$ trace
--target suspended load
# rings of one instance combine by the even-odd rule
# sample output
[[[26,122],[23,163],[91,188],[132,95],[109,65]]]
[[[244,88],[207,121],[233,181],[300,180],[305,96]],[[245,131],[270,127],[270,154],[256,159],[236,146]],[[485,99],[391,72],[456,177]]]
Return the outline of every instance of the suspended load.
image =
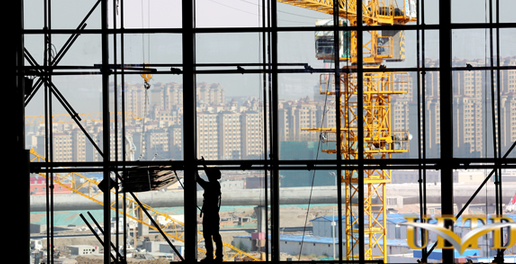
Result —
[[[162,189],[167,187],[177,182],[178,178],[173,169],[169,166],[141,166],[135,167],[129,169],[123,173],[122,192],[142,192]]]

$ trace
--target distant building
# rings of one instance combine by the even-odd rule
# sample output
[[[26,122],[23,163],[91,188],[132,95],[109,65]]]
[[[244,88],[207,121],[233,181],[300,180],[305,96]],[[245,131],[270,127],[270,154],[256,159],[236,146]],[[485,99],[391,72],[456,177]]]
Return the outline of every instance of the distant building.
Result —
[[[336,216],[322,216],[324,217],[319,217],[311,220],[313,227],[313,236],[320,237],[338,237],[339,227],[338,221],[338,217]],[[342,226],[345,226],[345,218],[343,217],[341,218]],[[342,234],[345,236],[345,233]]]
[[[493,157],[493,141],[484,139],[491,138],[491,106],[486,104],[491,95],[485,88],[492,83],[500,87],[500,142],[503,155],[516,139],[516,70],[505,70],[500,72],[499,80],[490,80],[491,76],[484,71],[453,71],[453,114],[454,129],[443,134],[440,128],[440,77],[438,71],[427,70],[420,80],[424,90],[418,91],[417,78],[412,75],[409,82],[401,82],[395,77],[392,90],[409,90],[406,94],[392,95],[391,126],[392,131],[409,131],[412,135],[409,153],[395,154],[392,158],[417,158],[420,150],[417,136],[418,118],[424,119],[425,147],[426,158],[440,157],[440,136],[453,137],[455,157]],[[196,85],[197,119],[197,153],[207,159],[260,159],[265,156],[264,141],[270,142],[270,135],[264,132],[267,108],[260,99],[244,96],[227,98],[222,84],[201,82]],[[123,158],[122,145],[134,145],[133,155],[126,153],[124,158],[145,159],[160,158],[182,160],[183,146],[183,113],[183,84],[171,83],[154,83],[148,91],[140,83],[124,84],[125,110],[143,119],[126,121],[125,130],[132,143],[113,132],[110,139],[111,148],[118,144],[119,153],[111,153],[111,160]],[[334,135],[322,134],[318,131],[306,131],[302,128],[336,128],[335,96],[318,95],[320,87],[316,87],[314,99],[304,97],[297,100],[279,100],[277,131],[283,154],[282,159],[304,159],[293,155],[314,155],[313,151],[302,153],[295,151],[288,152],[286,148],[295,146],[282,142],[319,142],[321,137]],[[52,157],[54,161],[98,161],[103,159],[94,144],[102,150],[102,124],[98,122],[82,123],[94,143],[74,124],[53,124],[53,149]],[[35,132],[33,143],[38,153],[45,155],[44,128],[29,129]],[[482,60],[465,61],[453,59],[453,66],[483,66],[486,62]],[[516,62],[514,57],[501,58],[501,66],[515,66]],[[122,95],[120,88],[111,83],[110,96],[114,97],[116,88],[118,98]],[[430,68],[440,66],[438,61],[427,59],[424,64]],[[310,175],[302,171],[300,179],[303,185]],[[419,109],[418,100],[424,100],[423,108]],[[516,157],[514,150],[508,157]],[[285,172],[284,176],[288,176],[292,172]]]
[[[71,245],[67,248],[70,249],[72,255],[79,255],[77,256],[86,255],[91,255],[97,253],[98,253],[97,248],[96,246],[88,245]]]

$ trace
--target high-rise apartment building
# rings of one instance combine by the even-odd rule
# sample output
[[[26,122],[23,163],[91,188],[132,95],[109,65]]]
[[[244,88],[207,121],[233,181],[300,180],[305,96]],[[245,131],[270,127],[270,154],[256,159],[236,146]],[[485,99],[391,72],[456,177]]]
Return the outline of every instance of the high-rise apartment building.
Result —
[[[484,135],[485,130],[483,126],[486,117],[484,111],[487,109],[482,100],[486,95],[485,90],[487,83],[488,77],[484,71],[473,71],[454,71],[452,75],[453,83],[453,119],[455,126],[453,133],[454,152],[457,156],[468,157],[480,157],[485,154]],[[452,65],[457,66],[473,65],[472,67],[482,66],[486,63],[482,60],[464,62],[466,61],[454,60]]]
[[[322,114],[324,110],[324,101],[311,101],[308,97],[295,101],[280,101],[278,112],[279,133],[280,141],[318,141],[318,134],[311,131],[303,131],[302,128],[315,128],[320,127],[323,116]],[[326,108],[327,111],[334,113],[335,109]]]
[[[216,113],[204,112],[197,112],[197,151],[198,155],[203,157],[206,159],[218,159],[219,152],[218,151],[218,141],[219,137],[218,120],[218,116]]]
[[[455,155],[462,157],[481,157],[492,156],[493,144],[492,140],[485,140],[491,138],[493,127],[492,109],[499,107],[490,97],[493,84],[495,98],[500,91],[500,142],[503,154],[516,139],[516,117],[516,103],[514,94],[516,90],[516,70],[501,70],[499,86],[496,80],[496,72],[494,72],[494,78],[492,82],[490,71],[474,70],[475,68],[487,65],[491,61],[477,60],[466,61],[455,59],[452,62],[454,67],[471,67],[473,70],[460,70],[452,72],[453,106],[452,118],[455,125],[452,134],[453,138]],[[424,75],[425,87],[424,99],[426,127],[425,132],[427,153],[428,157],[438,157],[439,153],[441,132],[439,126],[440,122],[439,101],[439,72],[431,70],[431,67],[438,66],[438,61],[426,60],[426,66],[430,68]],[[501,66],[515,65],[516,61],[513,57],[501,60]],[[498,117],[494,117],[497,123]]]
[[[252,111],[247,111],[240,114],[241,136],[242,146],[241,151],[241,155],[243,159],[254,159],[263,158],[264,152],[263,145],[264,139],[263,134],[264,128],[262,114],[259,112],[254,111],[250,110]]]
[[[225,92],[221,85],[217,83],[207,84],[209,83],[197,83],[196,94],[198,104],[219,105],[221,105],[225,103]]]

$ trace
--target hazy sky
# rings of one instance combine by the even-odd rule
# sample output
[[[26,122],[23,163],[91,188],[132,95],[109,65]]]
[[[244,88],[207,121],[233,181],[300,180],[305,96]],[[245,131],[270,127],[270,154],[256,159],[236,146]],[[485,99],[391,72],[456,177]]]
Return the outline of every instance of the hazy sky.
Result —
[[[200,34],[197,38],[197,63],[223,62],[230,63],[262,63],[261,35],[257,33],[246,34]],[[196,0],[196,26],[201,27],[259,27],[261,23],[261,0]],[[136,34],[125,36],[125,63],[182,63],[181,35],[165,34],[146,36]],[[158,27],[181,28],[181,0],[124,0],[125,10],[124,24],[125,28]],[[78,112],[99,112],[100,92],[100,75],[95,76],[78,76],[54,77],[53,81]],[[315,58],[313,32],[279,33],[279,63],[307,63],[316,69],[328,66]],[[458,58],[471,59],[482,59],[489,55],[489,31],[481,30],[455,30],[453,34],[453,55]],[[213,82],[220,83],[226,90],[226,96],[261,96],[262,79],[260,75],[241,74],[227,75],[202,74],[197,76],[198,81]],[[54,0],[52,10],[52,28],[75,28],[97,0]],[[91,65],[101,63],[100,36],[83,34],[77,40],[59,65]],[[313,87],[319,84],[319,74],[281,74],[279,81],[281,98],[296,99],[306,95],[313,96]],[[284,4],[278,4],[278,26],[313,26],[317,19],[329,18],[329,15]],[[471,22],[482,23],[490,19],[485,13],[485,0],[452,0],[453,22]],[[26,0],[26,18],[25,27],[31,29],[39,29],[43,27],[42,1]],[[416,33],[406,31],[406,61],[387,65],[394,67],[416,67]],[[501,29],[500,34],[502,56],[516,56],[516,29]],[[25,40],[27,48],[42,65],[43,49],[43,38],[39,36],[27,36]],[[438,59],[438,31],[427,31],[426,36],[425,56],[432,59]],[[437,1],[425,1],[425,21],[428,25],[438,23]],[[502,22],[516,22],[510,12],[516,5],[509,0],[501,0],[500,18]],[[183,82],[180,75],[154,75],[151,82]],[[28,107],[28,114],[42,114],[41,92]],[[97,9],[89,19],[87,28],[100,28],[100,9]],[[53,35],[52,41],[57,52],[69,35]],[[137,83],[142,82],[140,75],[126,75],[126,82]],[[56,112],[63,112],[62,108],[56,106]]]

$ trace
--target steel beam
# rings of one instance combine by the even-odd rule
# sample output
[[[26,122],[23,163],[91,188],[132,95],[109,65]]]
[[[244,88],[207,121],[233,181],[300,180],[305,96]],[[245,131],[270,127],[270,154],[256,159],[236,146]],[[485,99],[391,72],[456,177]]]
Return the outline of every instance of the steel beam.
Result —
[[[197,200],[196,183],[197,160],[195,130],[196,132],[196,96],[194,87],[196,87],[195,64],[196,60],[195,53],[195,1],[182,0],[182,13],[183,29],[182,33],[183,61],[183,87],[186,87],[183,94],[184,120],[183,126],[184,154],[184,184],[185,188],[184,195],[185,205],[184,203],[185,225],[185,248],[184,257],[187,262],[197,262],[197,214],[195,201]]]
[[[453,121],[452,112],[453,108],[452,101],[452,80],[451,61],[452,57],[451,16],[451,5],[450,1],[439,0],[439,12],[440,26],[439,35],[440,83],[440,88],[439,92],[440,100],[440,124],[441,138],[440,150],[442,162],[441,177],[441,206],[443,215],[454,215],[453,178],[453,167],[448,163],[444,162],[453,159],[453,136],[444,134],[453,131]],[[454,263],[454,249],[443,249],[443,263]],[[446,220],[444,224],[446,228],[453,229],[453,223]]]

